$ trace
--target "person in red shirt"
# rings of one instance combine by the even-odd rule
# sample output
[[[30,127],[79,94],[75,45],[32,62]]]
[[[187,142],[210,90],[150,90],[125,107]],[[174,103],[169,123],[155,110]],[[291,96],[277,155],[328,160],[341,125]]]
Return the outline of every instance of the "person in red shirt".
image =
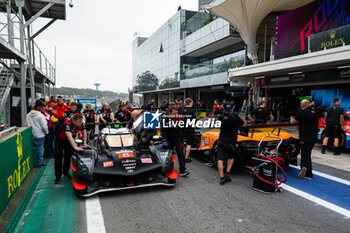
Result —
[[[51,96],[49,101],[47,102],[46,102],[45,106],[46,108],[49,107],[50,103],[53,102],[57,102],[56,97],[55,96]]]
[[[220,100],[216,99],[214,100],[213,113],[214,115],[214,111],[215,112],[218,107],[219,109],[219,101]]]
[[[58,96],[57,101],[58,99],[58,102],[54,107],[53,109],[57,111],[58,117],[57,117],[59,121],[59,125],[62,125],[64,123],[65,119],[65,115],[64,113],[70,109],[70,107],[64,103],[61,96]]]

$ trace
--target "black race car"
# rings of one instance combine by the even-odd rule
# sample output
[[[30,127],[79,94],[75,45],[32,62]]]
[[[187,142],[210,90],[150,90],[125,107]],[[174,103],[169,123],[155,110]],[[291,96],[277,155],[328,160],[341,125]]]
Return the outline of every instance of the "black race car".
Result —
[[[155,142],[147,146],[141,147],[138,141],[139,135],[124,128],[120,129],[113,129],[109,126],[101,131],[97,138],[90,142],[90,147],[81,152],[77,152],[72,156],[73,186],[75,194],[79,196],[86,197],[102,192],[127,189],[152,186],[174,186],[178,175],[177,171],[174,169],[175,155],[167,148],[163,148],[161,142]],[[138,123],[142,124],[142,119]]]

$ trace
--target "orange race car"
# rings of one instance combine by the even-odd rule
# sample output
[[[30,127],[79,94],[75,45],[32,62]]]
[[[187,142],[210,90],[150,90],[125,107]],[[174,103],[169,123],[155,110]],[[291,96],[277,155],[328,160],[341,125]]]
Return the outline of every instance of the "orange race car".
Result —
[[[288,123],[284,124],[280,123],[271,123],[273,124],[257,125],[248,125],[248,127],[240,130],[238,137],[236,156],[236,164],[247,166],[251,166],[252,162],[251,158],[257,155],[259,142],[266,136],[276,136],[281,137],[283,141],[278,151],[278,156],[284,158],[285,162],[285,165],[292,164],[296,165],[297,161],[297,156],[300,152],[299,138],[282,129],[292,125]],[[198,152],[198,154],[206,160],[213,163],[215,166],[217,163],[217,142],[219,138],[220,129],[196,129],[195,145],[194,150]],[[262,141],[259,152],[267,149],[274,150],[280,141],[280,139],[267,137]]]

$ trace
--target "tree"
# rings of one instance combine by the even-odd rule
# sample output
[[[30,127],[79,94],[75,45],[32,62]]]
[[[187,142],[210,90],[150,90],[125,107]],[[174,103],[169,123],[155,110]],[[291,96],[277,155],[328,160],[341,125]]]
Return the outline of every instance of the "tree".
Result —
[[[147,72],[144,72],[140,75],[137,76],[136,84],[135,89],[138,91],[145,91],[156,90],[156,89],[159,84],[159,80],[157,76],[149,71],[145,71]]]
[[[174,78],[167,78],[163,80],[159,88],[161,89],[165,89],[172,88],[180,87],[180,82],[178,81]]]

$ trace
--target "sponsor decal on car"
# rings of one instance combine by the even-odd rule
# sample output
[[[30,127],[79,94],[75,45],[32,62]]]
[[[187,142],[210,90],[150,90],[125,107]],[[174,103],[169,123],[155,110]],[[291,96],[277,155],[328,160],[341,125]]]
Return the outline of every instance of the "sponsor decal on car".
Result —
[[[144,163],[153,163],[151,158],[141,158],[141,162]]]
[[[125,158],[134,158],[134,154],[131,152],[127,152],[123,153],[118,153],[118,156],[120,159]]]
[[[106,161],[108,162],[103,162],[103,166],[105,167],[109,167],[114,166],[114,165],[113,161]]]

